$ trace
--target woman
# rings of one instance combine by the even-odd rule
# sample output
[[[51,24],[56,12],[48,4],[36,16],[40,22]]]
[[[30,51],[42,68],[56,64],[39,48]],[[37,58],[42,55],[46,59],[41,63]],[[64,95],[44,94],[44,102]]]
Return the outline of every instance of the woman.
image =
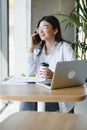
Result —
[[[76,60],[73,50],[69,44],[65,41],[63,39],[61,35],[61,31],[60,24],[58,20],[55,16],[45,16],[41,18],[38,23],[37,26],[36,30],[35,30],[37,33],[34,33],[31,37],[31,44],[29,44],[27,59],[27,76],[31,76],[32,74],[36,74],[38,77],[40,73],[40,64],[43,62],[45,62],[49,64],[49,66],[50,67],[46,68],[46,79],[52,79],[54,71],[55,71],[55,67],[57,62],[63,61],[67,61]],[[46,103],[46,111],[55,111],[59,109],[59,106],[61,111],[68,112],[73,108],[74,103],[68,103],[60,102],[58,107],[58,103]],[[37,104],[37,103],[22,102],[21,105],[20,110],[36,110]],[[35,44],[35,37],[38,33],[41,39],[41,41],[37,44]]]

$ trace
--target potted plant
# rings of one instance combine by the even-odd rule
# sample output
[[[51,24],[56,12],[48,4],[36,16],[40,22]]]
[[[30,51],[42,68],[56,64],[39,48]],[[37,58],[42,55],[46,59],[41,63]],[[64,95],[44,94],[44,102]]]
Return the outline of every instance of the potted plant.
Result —
[[[58,14],[58,13],[55,15],[59,15],[63,17],[63,18],[62,22],[66,22],[65,30],[66,29],[68,28],[69,29],[73,27],[73,26],[77,26],[76,27],[78,31],[76,35],[77,37],[75,42],[71,42],[72,46],[75,51],[77,58],[82,59],[87,59],[86,55],[87,49],[87,0],[75,0],[76,4],[76,6],[70,13],[66,15],[67,14],[60,14],[62,13]]]

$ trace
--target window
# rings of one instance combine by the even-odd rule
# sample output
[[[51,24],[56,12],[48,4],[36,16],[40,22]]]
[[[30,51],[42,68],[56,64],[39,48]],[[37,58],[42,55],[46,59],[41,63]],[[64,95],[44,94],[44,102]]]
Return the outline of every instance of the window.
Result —
[[[15,0],[9,0],[9,75],[14,75],[15,65],[15,46],[14,33],[14,4]]]
[[[9,75],[19,75],[23,73],[24,73],[25,67],[25,63],[26,47],[28,41],[29,43],[29,38],[31,26],[31,0],[9,0]]]

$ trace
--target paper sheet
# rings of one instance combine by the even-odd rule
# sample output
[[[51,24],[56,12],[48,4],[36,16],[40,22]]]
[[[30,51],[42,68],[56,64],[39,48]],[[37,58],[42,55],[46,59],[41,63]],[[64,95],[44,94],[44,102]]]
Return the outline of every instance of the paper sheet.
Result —
[[[4,79],[4,80],[0,82],[0,84],[23,84],[32,83],[35,82],[33,83],[38,82],[45,80],[43,78],[35,77],[31,77],[17,76],[11,76],[13,77],[8,77]]]

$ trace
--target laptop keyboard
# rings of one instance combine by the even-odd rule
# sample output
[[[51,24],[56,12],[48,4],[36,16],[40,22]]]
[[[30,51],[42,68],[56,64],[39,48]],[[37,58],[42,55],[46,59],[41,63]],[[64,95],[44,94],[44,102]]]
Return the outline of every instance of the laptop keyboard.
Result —
[[[40,82],[45,85],[51,86],[51,80],[46,80],[44,81]]]

